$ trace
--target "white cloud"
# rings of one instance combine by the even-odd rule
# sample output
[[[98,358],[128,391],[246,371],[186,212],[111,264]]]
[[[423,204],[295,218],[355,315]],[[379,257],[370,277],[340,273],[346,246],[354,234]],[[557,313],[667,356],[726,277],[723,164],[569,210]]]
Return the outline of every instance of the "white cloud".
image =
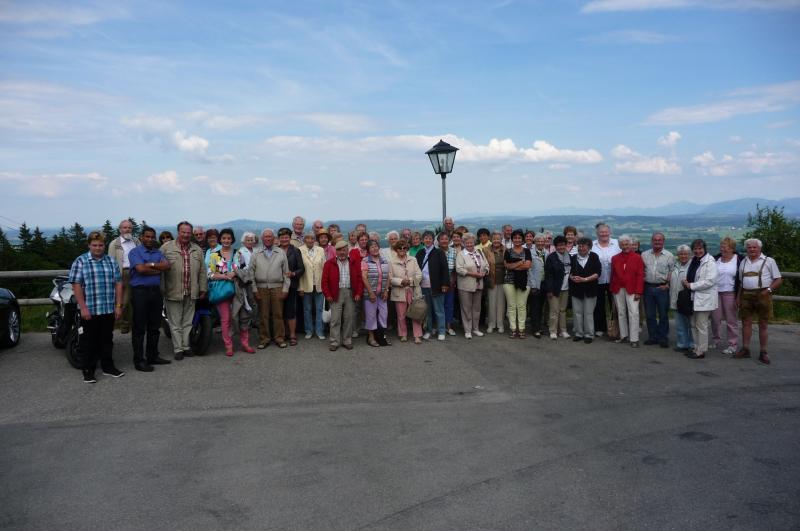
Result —
[[[203,183],[214,195],[229,196],[237,196],[241,194],[243,190],[238,182],[224,179],[213,179],[204,175],[192,177],[192,181],[196,183]]]
[[[646,123],[652,125],[673,125],[707,123],[722,121],[736,116],[756,113],[781,111],[800,103],[800,81],[793,81],[779,84],[745,88],[734,91],[728,94],[726,99],[713,103],[690,106],[666,108],[653,114],[647,118]]]
[[[652,174],[668,175],[681,173],[682,169],[678,163],[659,156],[648,157],[639,153],[624,145],[621,144],[614,147],[611,151],[611,156],[621,162],[615,163],[615,170],[619,173]]]
[[[593,0],[586,3],[581,11],[585,13],[603,12],[636,11],[674,9],[686,9],[690,8],[699,9],[732,10],[767,9],[791,9],[800,7],[800,1],[796,0]]]
[[[351,114],[323,113],[309,113],[297,115],[297,119],[311,123],[324,130],[338,132],[357,132],[367,130],[373,127],[372,121],[367,117],[361,115]]]
[[[786,143],[791,146],[796,147],[800,147],[800,139],[788,138],[787,140],[786,138]]]
[[[184,114],[186,120],[200,125],[209,129],[218,130],[226,130],[237,129],[250,126],[258,125],[266,121],[261,117],[256,115],[246,114],[232,116],[221,114],[213,114],[204,110],[199,110]]]
[[[644,30],[632,30],[622,30],[609,32],[590,36],[585,39],[586,42],[597,44],[644,44],[649,45],[662,44],[684,40],[681,36]]]
[[[779,121],[767,124],[765,127],[771,129],[779,129],[789,127],[795,124],[795,120],[782,120],[784,121]]]
[[[144,140],[157,143],[166,149],[174,149],[186,155],[193,160],[205,163],[221,163],[232,162],[236,159],[231,154],[216,155],[212,156],[208,154],[210,143],[207,139],[195,134],[188,134],[183,130],[176,130],[176,125],[173,118],[157,116],[142,115],[131,118],[122,118],[122,124],[129,129],[138,133]]]
[[[366,181],[362,181],[358,184],[362,187],[367,188],[373,188],[377,186],[377,185],[374,181],[368,180],[364,180]]]
[[[759,152],[752,150],[742,152],[735,156],[725,154],[718,158],[710,151],[706,151],[692,158],[692,162],[702,175],[717,176],[760,174],[790,166],[796,162],[796,157],[786,153],[764,152]]]
[[[733,135],[729,137],[729,141],[732,143],[736,144],[740,144],[744,142],[744,138],[741,136],[737,135]]]
[[[9,172],[2,172],[0,176],[0,183],[4,183],[4,193],[18,192],[22,195],[49,198],[55,198],[84,190],[88,187],[94,190],[101,190],[107,185],[109,178],[97,172],[81,173],[40,174],[34,175]]]
[[[21,1],[3,0],[0,4],[0,23],[33,25],[48,24],[75,26],[82,26],[91,25],[104,20],[127,17],[127,12],[119,6],[115,6],[112,2],[106,3],[98,3],[84,6],[27,0]]]
[[[672,131],[667,134],[668,135],[663,136],[658,139],[658,144],[662,146],[671,148],[676,146],[678,142],[682,137],[678,132]]]
[[[511,139],[492,139],[485,145],[476,144],[467,139],[448,134],[443,136],[411,135],[403,135],[379,137],[365,137],[353,140],[330,137],[275,136],[265,140],[265,147],[293,153],[299,150],[310,150],[342,153],[361,152],[371,152],[389,150],[405,150],[417,153],[425,151],[442,139],[459,149],[456,159],[464,161],[488,161],[511,160],[534,162],[544,162],[586,164],[593,164],[603,161],[602,155],[595,149],[581,150],[562,149],[542,140],[536,140],[531,148],[518,148]]]
[[[167,193],[174,193],[184,190],[184,185],[176,171],[172,170],[169,170],[164,172],[153,174],[146,178],[146,183],[152,188]]]
[[[298,181],[293,179],[287,180],[263,178],[264,177],[257,177],[252,179],[253,183],[259,185],[268,191],[273,192],[296,194],[307,194],[312,198],[318,198],[323,191],[323,187],[317,184],[302,184]]]
[[[196,155],[205,155],[206,152],[209,146],[209,141],[196,135],[192,135],[187,137],[185,131],[176,131],[171,136],[173,145],[180,151]]]

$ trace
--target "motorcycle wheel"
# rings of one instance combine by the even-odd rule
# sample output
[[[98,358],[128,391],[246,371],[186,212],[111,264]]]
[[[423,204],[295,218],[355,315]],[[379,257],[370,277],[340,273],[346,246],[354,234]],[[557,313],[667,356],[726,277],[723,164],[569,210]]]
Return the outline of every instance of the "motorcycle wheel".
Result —
[[[66,345],[66,339],[60,335],[60,330],[62,327],[62,323],[60,317],[49,316],[48,323],[48,328],[52,327],[51,332],[51,342],[54,348],[63,349]]]
[[[84,364],[83,356],[79,348],[79,336],[77,328],[73,328],[67,336],[66,345],[66,354],[67,360],[72,367],[76,369],[82,369]]]
[[[196,325],[192,327],[190,334],[190,345],[195,355],[200,356],[204,355],[208,351],[212,338],[212,321],[210,315],[201,315]]]

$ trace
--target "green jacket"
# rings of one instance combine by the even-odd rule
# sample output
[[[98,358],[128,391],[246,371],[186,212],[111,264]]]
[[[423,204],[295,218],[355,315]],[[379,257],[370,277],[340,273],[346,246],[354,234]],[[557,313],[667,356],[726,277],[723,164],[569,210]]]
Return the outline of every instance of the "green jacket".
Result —
[[[178,301],[183,299],[183,271],[184,263],[179,244],[174,240],[164,244],[160,249],[162,253],[170,264],[171,268],[161,274],[161,289],[166,300]],[[207,272],[204,263],[204,253],[196,243],[189,243],[189,250],[190,270],[189,295],[194,301],[200,297],[200,292],[207,292]]]

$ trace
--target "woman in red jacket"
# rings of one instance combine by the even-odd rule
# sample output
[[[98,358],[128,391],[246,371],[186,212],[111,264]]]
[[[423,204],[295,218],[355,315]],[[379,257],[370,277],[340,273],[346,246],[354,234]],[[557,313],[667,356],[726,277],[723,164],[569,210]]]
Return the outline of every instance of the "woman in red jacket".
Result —
[[[629,235],[624,235],[619,238],[619,244],[622,252],[614,256],[611,261],[611,277],[610,290],[614,297],[619,323],[620,337],[614,341],[618,343],[630,341],[631,347],[639,348],[639,301],[643,293],[644,285],[644,265],[641,256],[635,252],[632,239]]]

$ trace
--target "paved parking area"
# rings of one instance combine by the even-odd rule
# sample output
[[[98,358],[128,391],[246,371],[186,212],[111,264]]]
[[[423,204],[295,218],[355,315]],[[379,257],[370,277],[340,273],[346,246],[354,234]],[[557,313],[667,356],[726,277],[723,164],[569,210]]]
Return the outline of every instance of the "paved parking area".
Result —
[[[771,367],[749,360],[728,360],[718,350],[702,361],[690,361],[674,351],[644,346],[638,350],[601,341],[588,345],[561,340],[512,340],[494,335],[468,341],[461,337],[416,346],[397,342],[389,348],[370,348],[359,338],[355,350],[329,353],[324,342],[301,339],[298,347],[224,357],[218,336],[213,355],[189,358],[146,374],[133,371],[129,336],[115,336],[115,358],[127,375],[120,379],[100,376],[96,385],[86,385],[44,334],[26,334],[18,348],[0,352],[0,529],[644,529],[798,529],[800,516],[800,326],[772,326]],[[171,351],[162,338],[162,353]]]

